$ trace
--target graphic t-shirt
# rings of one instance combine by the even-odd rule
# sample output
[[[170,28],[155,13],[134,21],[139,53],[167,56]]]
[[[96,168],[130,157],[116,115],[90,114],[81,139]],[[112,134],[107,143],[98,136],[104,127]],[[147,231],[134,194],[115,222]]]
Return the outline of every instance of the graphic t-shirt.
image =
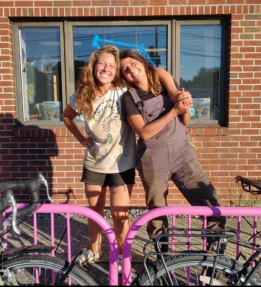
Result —
[[[93,139],[94,144],[90,149],[86,149],[85,156],[83,162],[85,167],[89,170],[102,173],[115,173],[122,172],[135,167],[136,161],[136,153],[135,155],[136,147],[135,134],[127,122],[123,120],[121,112],[121,96],[125,90],[119,88],[114,90],[110,90],[100,98],[96,97],[93,104],[94,114],[93,118],[89,119],[85,110],[82,115],[85,121],[85,132]],[[73,94],[70,98],[70,105],[77,113],[78,111],[76,104],[76,94]]]

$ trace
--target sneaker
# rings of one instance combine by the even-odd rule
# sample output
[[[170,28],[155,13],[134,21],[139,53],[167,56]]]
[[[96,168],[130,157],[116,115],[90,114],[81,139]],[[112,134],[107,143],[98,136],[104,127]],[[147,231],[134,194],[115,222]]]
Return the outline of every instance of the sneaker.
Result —
[[[98,261],[102,256],[102,250],[98,252],[93,252],[90,250],[88,250],[84,249],[83,252],[79,258],[78,261],[80,265],[87,264],[93,264]]]
[[[119,274],[122,274],[122,255],[118,255],[118,270]]]

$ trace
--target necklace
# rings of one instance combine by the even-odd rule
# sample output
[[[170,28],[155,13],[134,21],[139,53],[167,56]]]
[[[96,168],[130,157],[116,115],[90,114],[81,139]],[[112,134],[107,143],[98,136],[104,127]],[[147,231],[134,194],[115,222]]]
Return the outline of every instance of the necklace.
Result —
[[[99,98],[100,98],[104,96],[110,89],[111,87],[109,89],[104,92],[104,93],[100,95],[95,95]]]

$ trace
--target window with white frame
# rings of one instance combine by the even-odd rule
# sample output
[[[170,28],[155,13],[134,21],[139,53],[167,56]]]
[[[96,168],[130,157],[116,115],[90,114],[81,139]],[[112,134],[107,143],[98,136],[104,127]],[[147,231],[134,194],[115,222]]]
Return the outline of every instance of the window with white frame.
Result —
[[[221,21],[183,21],[169,20],[171,21],[118,22],[93,22],[89,23],[85,22],[51,23],[14,23],[15,46],[20,48],[15,50],[15,62],[17,101],[19,121],[25,125],[35,124],[40,125],[62,125],[62,111],[68,103],[68,98],[75,91],[75,87],[79,73],[93,51],[105,45],[110,44],[117,46],[120,50],[133,49],[145,57],[150,64],[156,67],[162,67],[170,72],[180,86],[191,92],[193,99],[194,107],[190,124],[209,125],[213,124],[217,125],[225,122],[225,113],[221,111],[226,104],[226,98],[224,90],[226,76],[224,72],[224,52],[224,28]]]

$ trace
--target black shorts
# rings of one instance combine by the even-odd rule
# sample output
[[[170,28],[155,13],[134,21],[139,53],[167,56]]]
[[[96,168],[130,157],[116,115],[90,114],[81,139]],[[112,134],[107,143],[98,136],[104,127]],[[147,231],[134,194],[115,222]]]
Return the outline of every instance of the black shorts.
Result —
[[[86,184],[96,185],[104,187],[109,186],[109,187],[113,187],[122,186],[128,184],[135,184],[135,168],[127,170],[127,171],[119,173],[106,174],[95,172],[88,170],[84,167],[83,166],[83,170],[81,182],[88,183]]]

